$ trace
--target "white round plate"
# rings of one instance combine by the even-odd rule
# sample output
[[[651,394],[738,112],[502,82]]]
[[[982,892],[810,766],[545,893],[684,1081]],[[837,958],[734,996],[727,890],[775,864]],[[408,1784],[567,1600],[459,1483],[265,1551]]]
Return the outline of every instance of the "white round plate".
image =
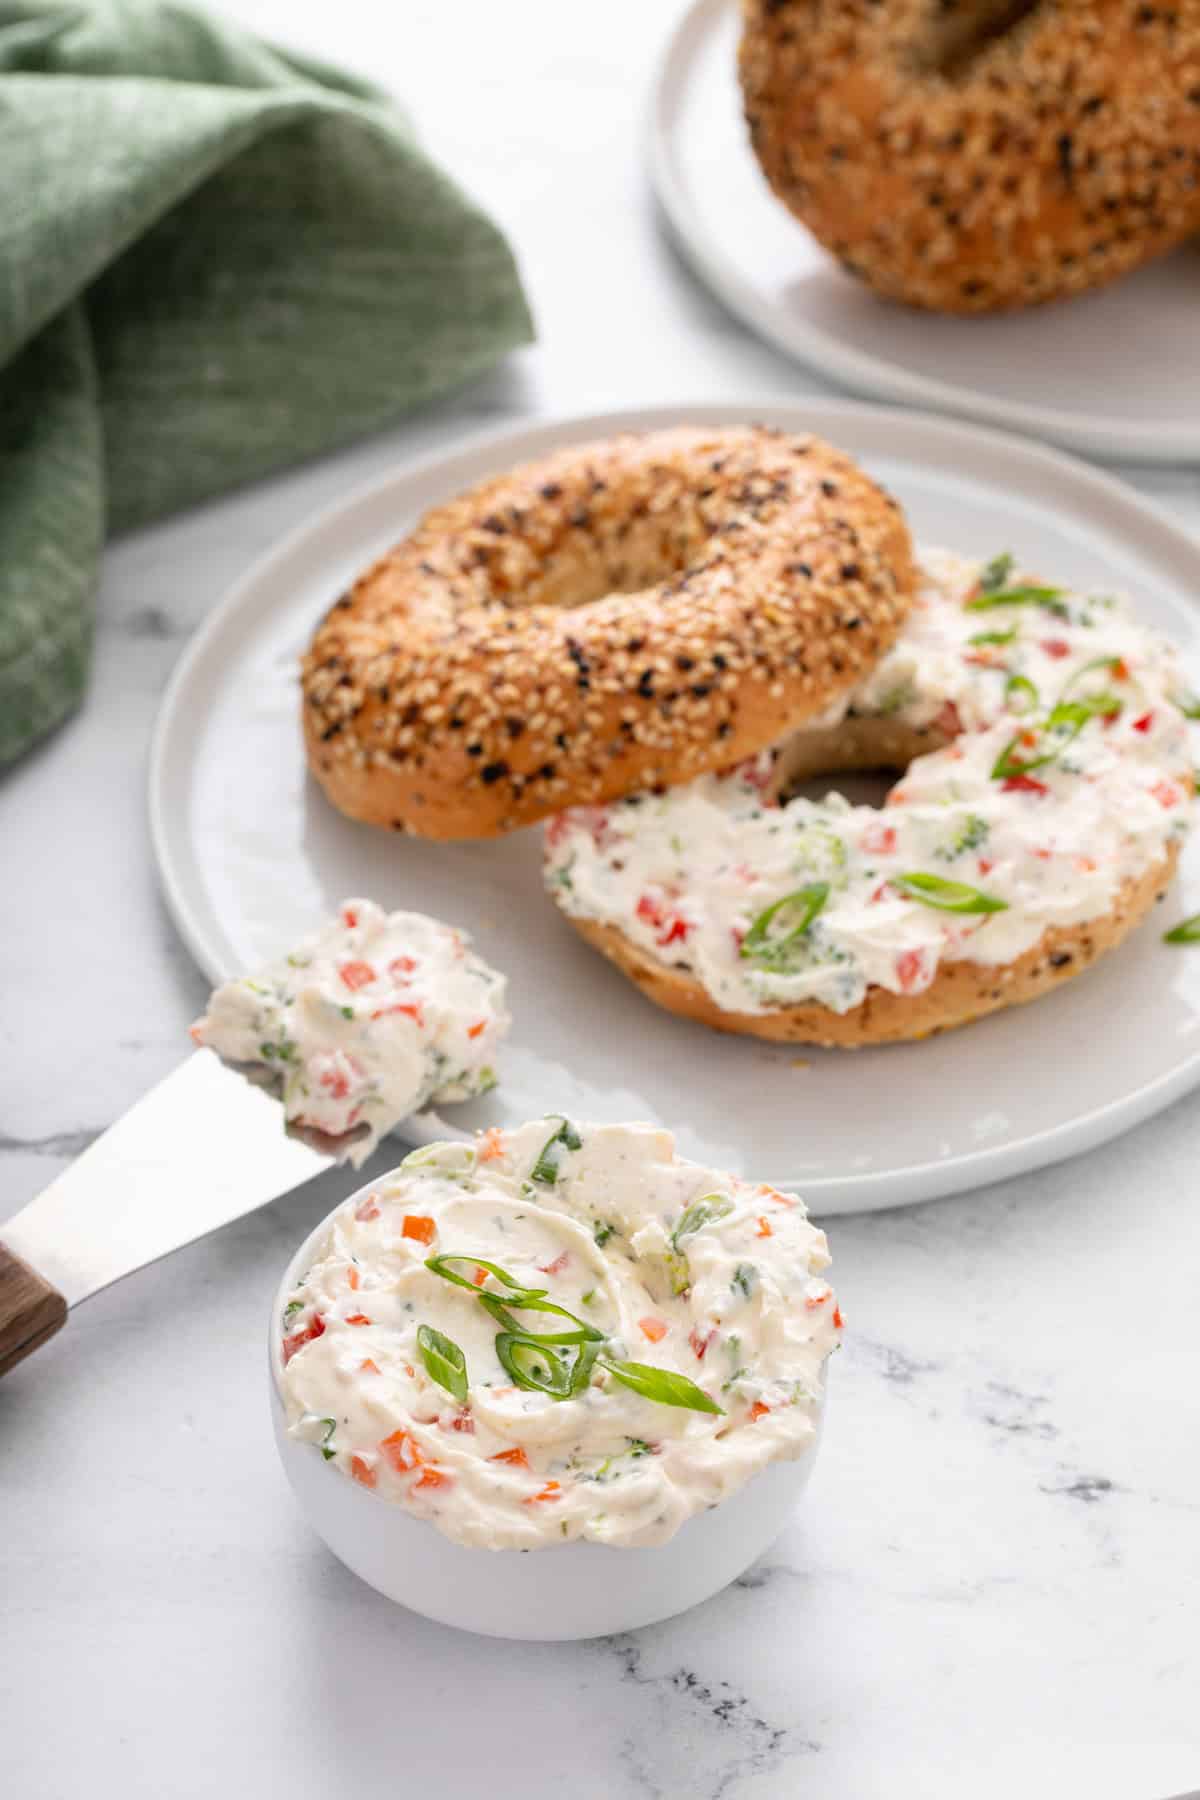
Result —
[[[805,364],[861,394],[943,410],[1022,430],[1104,459],[1173,463],[1200,457],[1200,358],[1196,353],[1196,322],[1200,296],[1200,247],[1189,246],[1107,290],[1058,306],[969,320],[933,315],[882,301],[846,274],[772,195],[749,147],[736,72],[737,0],[694,0],[669,42],[654,89],[649,144],[651,175],[665,215],[684,254],[707,285],[756,332]]]
[[[1046,999],[928,1042],[846,1054],[805,1050],[717,1034],[662,1013],[576,935],[541,890],[539,830],[491,841],[438,844],[389,835],[341,817],[306,774],[298,724],[297,659],[319,615],[363,565],[390,546],[430,504],[552,447],[633,427],[741,421],[730,405],[637,411],[520,427],[397,472],[303,528],[251,570],[191,643],[169,686],[155,733],[150,791],[152,835],[166,895],[182,934],[209,976],[222,979],[284,949],[353,894],[432,914],[469,929],[485,956],[510,974],[514,1028],[495,1094],[452,1113],[455,1124],[506,1123],[552,1111],[591,1120],[649,1119],[674,1129],[683,1155],[804,1192],[821,1215],[898,1204],[975,1186],[1086,1149],[1152,1113],[1200,1080],[1200,952],[1164,946],[1158,918],[1100,967]],[[1200,546],[1120,483],[1056,453],[946,420],[828,402],[755,409],[781,428],[817,430],[857,456],[898,494],[920,539],[973,553],[1011,549],[1065,583],[1137,594],[1147,616],[1188,645],[1198,632],[1187,598],[1200,591]],[[1160,918],[1170,922],[1200,909],[1200,851],[1193,850]]]

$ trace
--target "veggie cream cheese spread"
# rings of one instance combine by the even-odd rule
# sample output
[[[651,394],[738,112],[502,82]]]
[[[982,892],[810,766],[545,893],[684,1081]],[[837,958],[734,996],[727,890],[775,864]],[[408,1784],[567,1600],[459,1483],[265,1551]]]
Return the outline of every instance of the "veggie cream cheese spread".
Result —
[[[871,985],[911,994],[930,986],[943,959],[1004,965],[1033,947],[1049,926],[1086,922],[1109,911],[1123,883],[1158,863],[1185,829],[1193,789],[1186,717],[1196,715],[1168,643],[1138,624],[1122,600],[1043,585],[1003,555],[986,564],[928,550],[918,600],[897,642],[864,683],[819,724],[828,729],[850,712],[935,729],[951,743],[914,760],[881,809],[852,805],[837,794],[779,805],[771,797],[772,755],[666,792],[563,813],[546,830],[546,884],[563,911],[614,926],[663,962],[686,967],[725,1011],[755,1013],[813,1000],[842,1013],[860,1004]]]
[[[370,900],[354,899],[343,904],[338,917],[276,963],[217,988],[191,1036],[229,1061],[268,1070],[278,1079],[286,1117],[293,1124],[336,1137],[359,1131],[347,1154],[357,1166],[398,1122],[428,1105],[467,1100],[495,1086],[494,1060],[510,1022],[505,1006],[506,979],[470,951],[466,935],[424,915],[402,912],[387,914]]]
[[[346,1202],[333,1216],[281,1319],[281,1393],[291,1435],[312,1445],[335,1469],[470,1546],[528,1548],[582,1538],[613,1546],[664,1543],[690,1515],[725,1498],[774,1460],[803,1455],[814,1442],[825,1360],[837,1343],[841,1319],[827,1281],[828,1247],[795,1196],[732,1178],[678,1158],[670,1133],[645,1125],[583,1125],[553,1118],[418,1150],[377,1187]]]

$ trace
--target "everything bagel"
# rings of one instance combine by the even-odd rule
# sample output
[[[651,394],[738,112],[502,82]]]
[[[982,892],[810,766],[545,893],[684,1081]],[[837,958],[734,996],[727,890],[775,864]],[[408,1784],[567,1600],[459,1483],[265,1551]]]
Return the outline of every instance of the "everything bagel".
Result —
[[[844,455],[814,438],[741,427],[628,435],[552,453],[433,510],[331,608],[318,628],[302,668],[304,734],[311,768],[333,803],[355,819],[432,838],[486,837],[527,824],[569,806],[678,782],[751,755],[827,708],[859,682],[893,641],[911,602],[914,577],[908,531],[896,504]]]
[[[901,637],[841,713],[737,770],[658,795],[567,813],[546,827],[546,884],[571,923],[661,1006],[719,1028],[768,1038],[849,1047],[926,1035],[1043,994],[1113,949],[1162,894],[1175,866],[1193,789],[1183,690],[1171,649],[1109,596],[1075,594],[1014,572],[1007,557],[986,566],[930,551],[918,600]],[[905,769],[882,808],[787,797],[796,782],[817,773],[882,765]]]
[[[940,312],[977,313],[1050,301],[1105,284],[1200,231],[1200,0],[1150,6],[1129,0],[744,0],[739,74],[754,153],[776,195],[848,269],[885,295]]]

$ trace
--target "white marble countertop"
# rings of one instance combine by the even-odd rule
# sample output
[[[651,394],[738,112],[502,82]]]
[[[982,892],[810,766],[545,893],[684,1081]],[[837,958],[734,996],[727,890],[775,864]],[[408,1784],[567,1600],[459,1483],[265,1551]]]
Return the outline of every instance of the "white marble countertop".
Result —
[[[269,1441],[262,1349],[265,1308],[286,1254],[349,1181],[323,1182],[100,1296],[0,1387],[1,1789],[16,1800],[404,1794],[531,1800],[771,1800],[818,1791],[832,1800],[989,1800],[1018,1793],[1157,1800],[1200,1783],[1195,1597],[1200,1519],[1195,1178],[1200,1118],[1192,1100],[1092,1156],[972,1196],[833,1224],[834,1265],[850,1330],[835,1372],[827,1441],[801,1516],[763,1565],[697,1613],[626,1638],[555,1647],[501,1645],[432,1626],[376,1597],[330,1558],[294,1510]],[[149,729],[165,678],[185,639],[227,586],[272,539],[398,458],[511,416],[671,399],[797,397],[821,385],[748,337],[685,273],[658,235],[639,160],[642,104],[661,18],[634,0],[585,11],[550,0],[520,5],[239,0],[227,8],[264,31],[361,65],[411,98],[431,147],[497,215],[520,247],[542,342],[467,395],[364,446],[117,544],[106,557],[94,678],[85,711],[2,783],[0,1218],[17,1208],[177,1059],[204,990],[157,897],[142,797]],[[1200,529],[1200,471],[1127,474]]]

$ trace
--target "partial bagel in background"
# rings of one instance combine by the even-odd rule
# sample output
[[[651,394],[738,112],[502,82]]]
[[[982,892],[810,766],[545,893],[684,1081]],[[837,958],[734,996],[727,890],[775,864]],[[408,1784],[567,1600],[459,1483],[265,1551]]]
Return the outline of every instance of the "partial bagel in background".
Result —
[[[1108,0],[742,0],[741,85],[752,147],[774,193],[843,265],[882,295],[935,311],[972,315],[1066,298],[1107,284],[1200,232],[1200,0],[1173,0],[1170,6]]]
[[[630,434],[560,450],[435,508],[329,610],[302,664],[304,735],[310,767],[333,804],[357,820],[434,839],[487,837],[524,826],[571,805],[602,803],[640,788],[670,785],[740,761],[819,715],[865,676],[894,640],[911,603],[914,579],[909,531],[896,503],[846,455],[815,438],[748,426]]]

